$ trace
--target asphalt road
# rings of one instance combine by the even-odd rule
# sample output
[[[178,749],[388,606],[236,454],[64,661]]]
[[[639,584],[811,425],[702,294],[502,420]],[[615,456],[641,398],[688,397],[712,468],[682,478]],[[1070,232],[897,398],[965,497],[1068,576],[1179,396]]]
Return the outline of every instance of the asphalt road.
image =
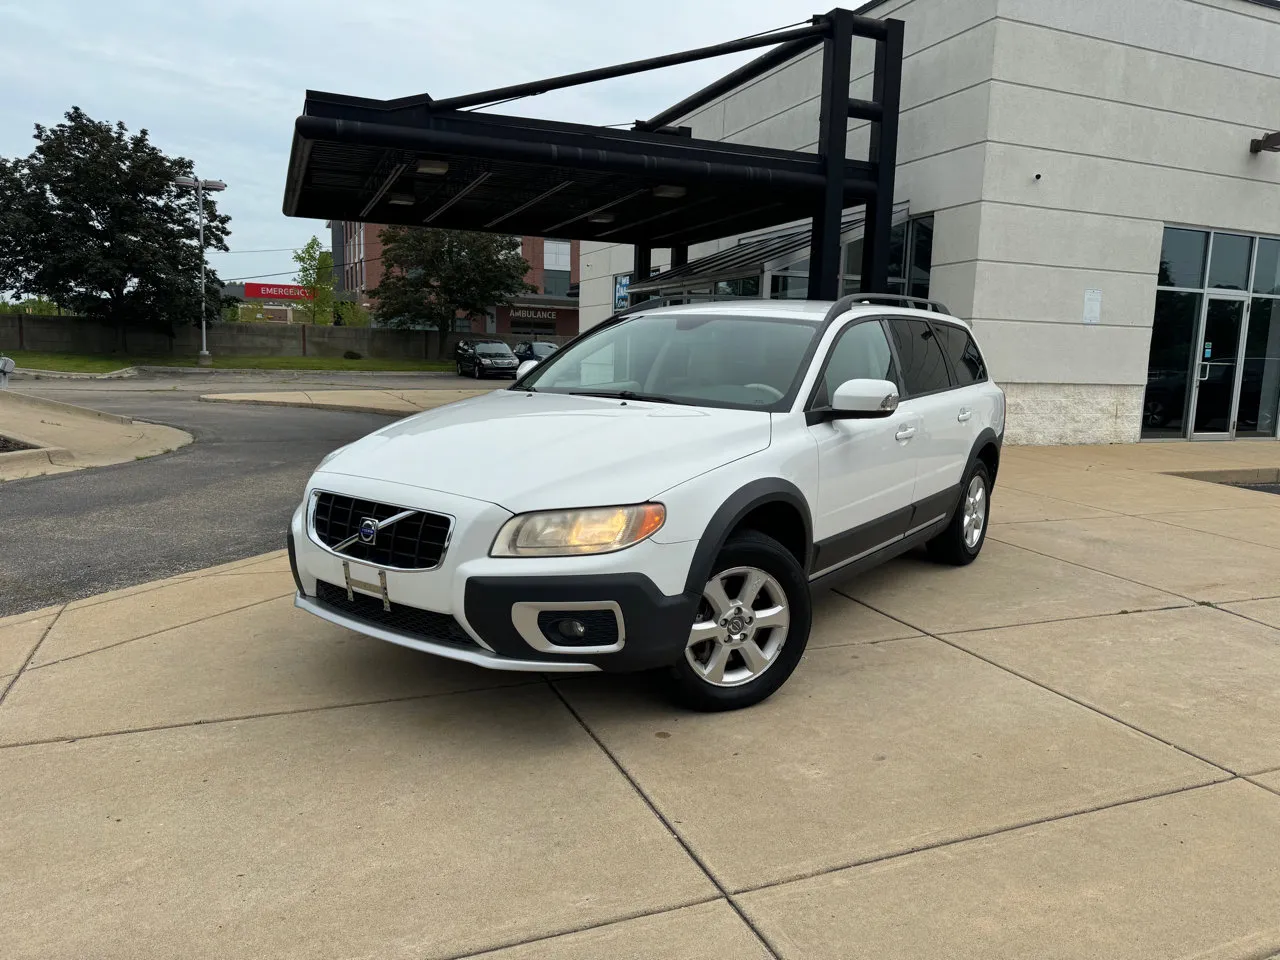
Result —
[[[387,417],[346,412],[201,403],[197,391],[163,381],[50,381],[16,384],[17,389],[102,410],[179,427],[194,435],[195,442],[174,452],[146,460],[0,484],[0,617],[283,548],[286,526],[311,470],[326,453],[391,421]],[[250,383],[225,384],[225,389],[269,389],[266,377]],[[306,389],[290,379],[279,383],[279,389]],[[422,379],[405,380],[397,386],[424,386]],[[429,385],[446,386],[450,377]],[[343,378],[341,387],[357,385]]]

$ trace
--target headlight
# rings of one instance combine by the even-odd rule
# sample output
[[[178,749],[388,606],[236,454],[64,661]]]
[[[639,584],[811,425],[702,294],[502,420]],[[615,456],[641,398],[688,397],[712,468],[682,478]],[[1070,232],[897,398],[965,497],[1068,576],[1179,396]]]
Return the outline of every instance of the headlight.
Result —
[[[636,505],[528,513],[512,517],[501,529],[491,549],[491,557],[556,556],[609,553],[629,547],[650,536],[662,527],[665,519],[665,507],[658,502]]]
[[[480,363],[485,364],[490,364],[494,361],[488,358],[480,358]]]

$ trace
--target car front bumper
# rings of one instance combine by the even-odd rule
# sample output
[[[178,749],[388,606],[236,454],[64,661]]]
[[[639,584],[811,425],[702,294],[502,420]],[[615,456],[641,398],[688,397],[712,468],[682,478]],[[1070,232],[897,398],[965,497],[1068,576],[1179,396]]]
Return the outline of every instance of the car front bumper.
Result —
[[[421,489],[371,490],[362,481],[356,490],[343,482],[347,494],[450,514],[455,525],[441,565],[429,570],[383,569],[333,553],[312,538],[304,507],[295,512],[287,542],[297,589],[294,606],[328,621],[384,641],[485,668],[556,673],[642,670],[676,662],[685,647],[698,600],[682,593],[696,543],[643,543],[617,553],[590,557],[534,558],[494,558],[487,555],[494,536],[511,514],[496,505]],[[570,640],[556,628],[562,620],[575,618],[591,626],[584,637]],[[418,629],[423,613],[431,628]],[[450,619],[454,622],[441,632],[437,625]]]

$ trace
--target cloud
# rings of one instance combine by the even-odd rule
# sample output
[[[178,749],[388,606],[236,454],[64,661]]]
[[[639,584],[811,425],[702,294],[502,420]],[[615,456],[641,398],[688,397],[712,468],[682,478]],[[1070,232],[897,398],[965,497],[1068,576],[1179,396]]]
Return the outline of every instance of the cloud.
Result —
[[[218,203],[232,218],[232,250],[293,247],[324,231],[322,222],[287,219],[280,211],[293,124],[308,88],[378,98],[429,93],[437,99],[720,42],[809,18],[811,5],[792,0],[651,0],[643,5],[619,5],[583,0],[532,3],[527,0],[358,0],[240,0],[179,4],[149,0],[0,2],[0,36],[7,38],[0,68],[0,156],[27,155],[33,123],[54,124],[74,104],[96,119],[147,128],[162,150],[194,159],[199,174],[229,182]],[[532,117],[614,125],[650,116],[749,58],[737,55],[523,99],[497,110]],[[223,278],[291,270],[290,255],[286,253],[211,255]]]

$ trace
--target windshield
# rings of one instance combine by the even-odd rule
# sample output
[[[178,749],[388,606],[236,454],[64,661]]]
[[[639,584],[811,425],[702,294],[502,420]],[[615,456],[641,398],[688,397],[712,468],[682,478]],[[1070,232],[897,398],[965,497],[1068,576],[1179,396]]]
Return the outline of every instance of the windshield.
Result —
[[[507,345],[499,343],[478,343],[475,347],[476,354],[503,355],[510,355],[511,351]]]
[[[539,392],[599,395],[741,409],[782,410],[791,402],[802,375],[805,356],[817,333],[818,323],[759,317],[667,313],[643,315],[621,320],[560,350],[519,381],[515,389],[531,388]]]

